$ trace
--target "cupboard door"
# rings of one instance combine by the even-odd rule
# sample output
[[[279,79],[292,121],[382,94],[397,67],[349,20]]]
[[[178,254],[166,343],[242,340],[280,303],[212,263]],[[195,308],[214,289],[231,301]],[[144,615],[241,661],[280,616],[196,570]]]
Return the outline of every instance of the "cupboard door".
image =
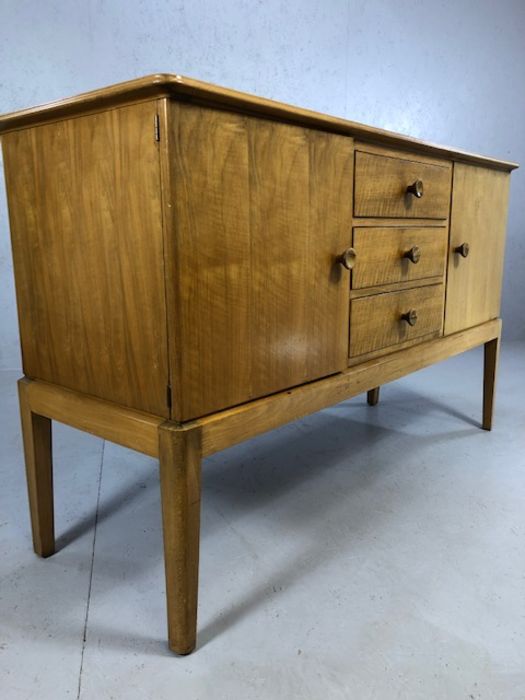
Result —
[[[152,135],[157,103],[150,101],[7,133],[3,139],[24,371],[28,377],[40,379],[126,406],[169,418],[167,397],[168,365],[165,290],[164,286],[162,205],[159,184],[159,148]]]
[[[445,334],[450,334],[482,323],[499,316],[500,308],[509,182],[509,173],[464,164],[455,164],[454,170],[445,318]]]
[[[174,217],[174,274],[167,284],[174,284],[172,314],[169,325],[173,380],[176,397],[173,418],[187,420],[342,370],[347,365],[349,274],[335,259],[351,243],[352,172],[353,144],[350,138],[186,104],[171,104],[171,168]]]

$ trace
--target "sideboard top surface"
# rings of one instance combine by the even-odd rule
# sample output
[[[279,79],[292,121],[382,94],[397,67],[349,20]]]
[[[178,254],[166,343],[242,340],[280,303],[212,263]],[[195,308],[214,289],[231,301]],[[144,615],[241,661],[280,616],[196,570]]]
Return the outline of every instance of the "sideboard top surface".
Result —
[[[361,140],[388,145],[461,161],[509,171],[519,167],[516,163],[496,159],[420,140],[403,135],[249,94],[229,89],[175,74],[163,74],[159,73],[128,81],[46,104],[0,116],[0,134],[10,131],[83,114],[89,112],[116,107],[152,98],[170,97],[225,109],[234,110],[355,137]]]

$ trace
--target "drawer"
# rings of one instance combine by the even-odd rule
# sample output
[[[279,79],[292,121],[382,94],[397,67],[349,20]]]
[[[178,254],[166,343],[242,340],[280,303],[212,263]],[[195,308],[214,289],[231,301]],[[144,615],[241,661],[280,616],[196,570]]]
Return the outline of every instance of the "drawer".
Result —
[[[440,334],[443,322],[444,302],[444,284],[438,284],[402,291],[373,295],[352,300],[350,316],[350,357],[357,356],[430,334]],[[412,318],[413,325],[404,319],[411,312],[415,312],[417,319]]]
[[[447,227],[363,227],[355,228],[353,234],[353,246],[357,254],[355,266],[352,271],[352,289],[360,289],[380,285],[411,281],[437,276],[443,276],[445,267],[447,247]]]
[[[448,217],[450,205],[451,181],[451,168],[448,164],[441,165],[402,158],[357,151],[355,155],[355,178],[354,211],[355,217],[378,217],[427,218],[444,219]],[[422,183],[422,193],[420,197],[410,193],[408,189],[417,182]]]

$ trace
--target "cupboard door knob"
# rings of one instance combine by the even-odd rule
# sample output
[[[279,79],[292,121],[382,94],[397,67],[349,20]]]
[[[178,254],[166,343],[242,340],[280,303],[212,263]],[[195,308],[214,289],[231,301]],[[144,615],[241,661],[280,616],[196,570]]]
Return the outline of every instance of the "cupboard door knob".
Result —
[[[412,262],[412,263],[417,264],[419,261],[421,257],[421,249],[417,246],[413,246],[412,248],[404,253],[403,257],[406,258]]]
[[[415,326],[416,323],[418,319],[418,315],[416,309],[412,309],[408,311],[408,312],[401,315],[401,319],[405,321],[411,326]]]
[[[454,248],[454,252],[460,255],[465,258],[469,255],[470,248],[469,243],[465,242],[460,245]]]
[[[357,254],[354,248],[349,248],[337,258],[337,262],[343,265],[346,269],[350,270],[354,267],[356,260]]]
[[[417,198],[421,198],[424,194],[424,190],[423,181],[418,179],[413,183],[406,188],[406,192],[413,195]]]

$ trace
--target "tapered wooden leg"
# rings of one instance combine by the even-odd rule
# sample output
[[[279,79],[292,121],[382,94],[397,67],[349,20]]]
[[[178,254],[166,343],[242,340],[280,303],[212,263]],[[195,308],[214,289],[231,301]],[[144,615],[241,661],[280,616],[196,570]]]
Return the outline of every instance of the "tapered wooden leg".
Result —
[[[482,427],[486,430],[491,430],[492,426],[494,407],[494,401],[496,378],[497,367],[499,355],[500,338],[498,337],[484,344],[484,367],[483,390],[483,414]]]
[[[171,649],[178,654],[188,654],[195,648],[196,638],[198,587],[200,513],[201,428],[182,430],[169,423],[159,426],[159,451],[166,585],[169,645]]]
[[[378,404],[379,398],[380,387],[377,387],[372,389],[367,392],[367,401],[370,406],[374,406]]]
[[[55,553],[53,482],[51,420],[31,411],[28,395],[30,380],[23,378],[18,383],[22,431],[28,492],[34,552],[43,557],[47,557]]]

